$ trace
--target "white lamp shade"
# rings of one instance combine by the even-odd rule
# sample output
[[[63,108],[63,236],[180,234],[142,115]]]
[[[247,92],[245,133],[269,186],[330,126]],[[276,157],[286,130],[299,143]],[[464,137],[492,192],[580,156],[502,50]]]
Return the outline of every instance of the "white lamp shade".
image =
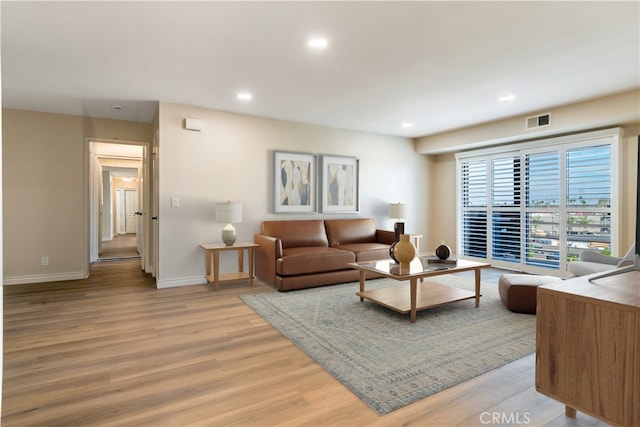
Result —
[[[389,216],[390,218],[399,219],[406,219],[408,214],[408,205],[403,203],[391,203],[389,206]]]
[[[238,202],[226,202],[222,203],[216,203],[216,222],[225,224],[238,223],[242,223],[242,217],[243,213],[242,204]]]

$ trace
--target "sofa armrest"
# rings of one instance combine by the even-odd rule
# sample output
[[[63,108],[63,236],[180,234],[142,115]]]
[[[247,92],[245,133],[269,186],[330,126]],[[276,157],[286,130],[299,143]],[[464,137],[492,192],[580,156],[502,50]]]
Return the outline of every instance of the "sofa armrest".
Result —
[[[394,243],[395,241],[395,235],[394,231],[385,230],[377,229],[376,232],[376,239],[377,243],[389,244],[390,245]]]
[[[614,257],[602,254],[594,250],[583,250],[579,256],[579,261],[593,262],[603,264],[613,265],[614,266],[620,262],[621,258]]]
[[[620,262],[617,263],[616,267],[620,268],[624,267],[628,267],[634,265],[636,260],[632,259],[623,258]]]
[[[268,284],[275,287],[276,275],[276,263],[278,258],[282,257],[282,244],[281,240],[275,237],[259,234],[254,234],[254,243],[259,245],[255,252],[255,260],[254,265],[256,277]]]

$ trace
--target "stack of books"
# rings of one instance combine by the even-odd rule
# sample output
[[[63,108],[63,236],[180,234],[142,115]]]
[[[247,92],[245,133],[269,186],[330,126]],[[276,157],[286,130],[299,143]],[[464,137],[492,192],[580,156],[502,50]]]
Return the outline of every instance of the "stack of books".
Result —
[[[424,262],[435,264],[455,264],[457,263],[457,259],[453,256],[445,259],[440,258],[435,255],[427,255],[429,256],[424,256],[420,258]]]

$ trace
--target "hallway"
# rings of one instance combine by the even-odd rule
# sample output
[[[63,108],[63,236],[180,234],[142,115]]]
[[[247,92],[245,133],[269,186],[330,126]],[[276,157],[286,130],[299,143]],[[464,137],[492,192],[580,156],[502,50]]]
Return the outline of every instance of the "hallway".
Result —
[[[118,234],[110,241],[103,241],[101,245],[101,250],[98,257],[102,260],[117,258],[139,258],[140,256],[137,250],[137,234],[129,233],[127,234]]]

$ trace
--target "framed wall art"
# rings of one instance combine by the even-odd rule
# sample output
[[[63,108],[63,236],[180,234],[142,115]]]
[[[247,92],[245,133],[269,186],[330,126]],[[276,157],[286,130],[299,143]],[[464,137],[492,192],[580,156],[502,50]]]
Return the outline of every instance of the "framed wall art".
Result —
[[[359,212],[359,160],[354,157],[350,157],[327,155],[323,155],[321,160],[322,200],[322,212],[331,213]]]
[[[314,154],[287,152],[274,152],[274,213],[311,213],[317,211],[317,156]]]

